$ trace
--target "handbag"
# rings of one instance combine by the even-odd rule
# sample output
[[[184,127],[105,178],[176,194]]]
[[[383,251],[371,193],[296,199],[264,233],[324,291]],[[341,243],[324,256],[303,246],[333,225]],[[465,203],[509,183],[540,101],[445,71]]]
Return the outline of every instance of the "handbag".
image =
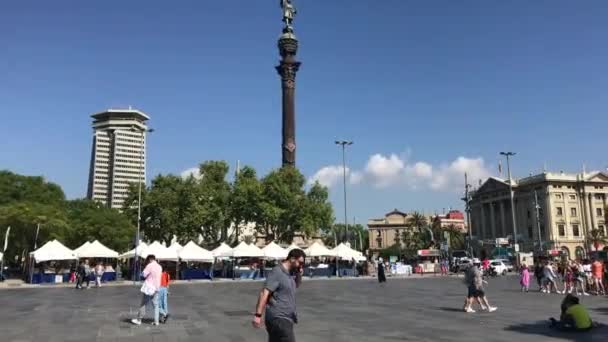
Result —
[[[142,293],[148,296],[152,296],[155,294],[156,290],[154,287],[145,282],[144,282],[140,290]]]

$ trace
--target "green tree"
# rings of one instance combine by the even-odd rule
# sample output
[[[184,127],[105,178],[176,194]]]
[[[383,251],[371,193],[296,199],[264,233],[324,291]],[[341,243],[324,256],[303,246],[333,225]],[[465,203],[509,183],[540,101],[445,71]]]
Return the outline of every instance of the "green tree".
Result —
[[[323,231],[323,239],[326,246],[335,247],[335,237],[337,237],[338,241],[348,241],[351,243],[351,247],[356,247],[358,250],[365,251],[369,248],[369,232],[362,224],[348,224],[348,234],[347,236],[345,227],[343,223],[337,223],[329,230]],[[360,246],[362,242],[363,246]]]
[[[226,179],[229,169],[228,164],[224,161],[207,161],[200,165],[200,170],[201,178],[198,184],[198,198],[201,205],[200,212],[200,222],[202,226],[202,233],[203,239],[209,243],[217,243],[220,241],[227,241],[228,237],[228,229],[231,223],[230,205],[231,193],[231,187]]]
[[[7,227],[11,226],[8,248],[5,254],[5,260],[12,262],[16,256],[18,261],[25,255],[34,249],[37,226],[40,223],[40,232],[38,238],[38,246],[50,239],[57,238],[62,239],[69,227],[65,213],[65,195],[58,185],[48,182],[42,177],[25,176],[6,171],[0,171],[0,232],[3,239]]]
[[[449,226],[444,229],[448,236],[449,246],[449,247],[454,250],[459,250],[464,249],[464,233],[461,232],[454,224],[450,224]]]
[[[106,207],[100,203],[85,199],[80,199],[67,202],[67,214],[69,226],[63,237],[63,241],[69,248],[76,248],[86,241],[98,240],[109,248],[119,251],[127,250],[133,242],[135,230],[133,225],[127,216],[114,209]]]
[[[412,258],[416,256],[419,249],[425,248],[426,242],[422,233],[411,228],[406,228],[402,233],[402,246],[403,254],[408,258]]]
[[[319,184],[314,184],[308,192],[304,191],[305,177],[295,168],[289,166],[272,171],[262,179],[262,200],[260,204],[260,216],[256,229],[258,233],[265,236],[267,240],[275,240],[287,243],[291,243],[296,233],[309,237],[318,233],[320,229],[329,230],[333,221],[333,210],[328,201],[327,189]]]
[[[230,210],[231,218],[235,228],[235,233],[234,240],[239,242],[240,229],[239,227],[248,223],[256,223],[260,218],[261,214],[262,186],[258,178],[254,169],[246,165],[239,171],[233,184],[230,199]]]
[[[425,216],[421,213],[417,211],[416,211],[414,212],[413,212],[408,221],[408,223],[413,227],[417,229],[415,230],[421,231],[423,227],[426,227],[428,223],[427,217]]]

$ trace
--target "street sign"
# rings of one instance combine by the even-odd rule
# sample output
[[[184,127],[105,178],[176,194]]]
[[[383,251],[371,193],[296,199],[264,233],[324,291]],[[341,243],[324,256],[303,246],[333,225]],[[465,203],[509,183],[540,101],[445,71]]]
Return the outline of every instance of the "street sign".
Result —
[[[515,252],[519,252],[519,244],[514,244],[514,248]]]

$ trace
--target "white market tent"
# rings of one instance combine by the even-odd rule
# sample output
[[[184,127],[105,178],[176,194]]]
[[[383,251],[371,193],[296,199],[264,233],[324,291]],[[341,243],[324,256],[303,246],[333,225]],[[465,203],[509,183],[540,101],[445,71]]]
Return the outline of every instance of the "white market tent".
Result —
[[[73,260],[77,259],[76,254],[70,249],[66,247],[57,240],[53,240],[48,242],[41,247],[37,250],[30,253],[30,256],[34,258],[37,262],[41,262],[53,260]]]
[[[289,253],[291,250],[296,249],[303,249],[297,245],[296,244],[292,242],[292,244],[286,248],[287,253]]]
[[[334,253],[326,247],[318,242],[314,242],[311,246],[304,250],[305,253],[307,257],[319,257],[330,256],[334,256]]]
[[[0,253],[0,259],[4,258],[3,257],[3,253],[1,251]]]
[[[137,255],[141,258],[143,253],[146,248],[147,248],[147,244],[144,242],[140,242],[138,246],[135,248],[131,250],[120,255],[119,258],[124,259],[132,258],[135,257],[136,251],[137,249]]]
[[[89,246],[91,243],[88,241],[82,244],[82,245],[72,251],[78,256],[80,252],[84,251],[88,245]]]
[[[118,258],[118,253],[115,251],[107,247],[101,243],[97,239],[95,241],[86,245],[81,246],[76,254],[80,258]]]
[[[222,257],[230,257],[232,252],[232,248],[228,245],[225,243],[221,243],[221,245],[216,248],[212,251],[213,256],[217,258]]]
[[[231,251],[231,257],[236,258],[259,257],[264,257],[264,252],[258,247],[254,245],[250,245],[243,241],[236,247]]]
[[[178,252],[179,255],[179,253],[184,247],[176,241],[177,242],[172,243],[169,247],[169,248],[174,250]]]
[[[272,241],[262,249],[265,258],[270,259],[284,259],[288,256],[288,251],[278,245],[273,241]]]
[[[214,257],[213,253],[199,246],[192,241],[189,241],[178,253],[179,258],[184,261],[212,262],[214,261]]]
[[[362,255],[362,253],[355,250],[349,247],[345,244],[341,242],[338,246],[333,249],[332,250],[335,256],[345,260],[350,260],[354,259],[356,261],[363,261],[367,259]]]
[[[177,261],[178,257],[178,253],[174,250],[164,246],[160,243],[158,241],[154,241],[153,243],[149,245],[143,250],[142,257],[145,258],[149,255],[154,255],[157,260],[172,260]]]

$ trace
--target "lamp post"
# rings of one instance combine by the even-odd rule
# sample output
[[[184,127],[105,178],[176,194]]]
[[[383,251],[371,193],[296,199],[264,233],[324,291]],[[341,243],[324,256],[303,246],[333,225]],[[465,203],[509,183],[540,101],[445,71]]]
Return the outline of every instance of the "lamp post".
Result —
[[[469,189],[471,186],[468,182],[468,176],[466,171],[464,175],[465,179],[465,211],[467,222],[469,236],[468,241],[468,250],[471,255],[471,257],[473,256],[472,243],[472,228],[470,218],[470,211],[471,213],[470,202]]]
[[[500,152],[500,155],[506,156],[507,163],[509,183],[510,197],[511,207],[511,211],[513,227],[513,246],[516,253],[518,252],[517,235],[516,220],[514,203],[513,182],[511,177],[510,164],[510,157],[517,155],[515,152]]]
[[[138,185],[138,204],[137,227],[134,258],[134,268],[133,281],[136,282],[139,276],[139,271],[138,248],[140,239],[141,219],[141,208],[142,186],[142,178],[144,178],[145,173],[144,152],[145,148],[144,141],[145,133],[150,133],[154,132],[154,129],[139,129],[135,127],[131,127],[131,131],[135,132],[139,132],[141,134],[140,147],[140,171]],[[145,182],[145,178],[143,181]]]
[[[346,173],[345,152],[346,146],[349,146],[353,144],[353,141],[339,140],[335,141],[336,146],[337,145],[341,145],[342,149],[343,169],[343,184],[344,206],[344,217],[345,231],[346,239],[348,239],[348,235],[347,212],[347,204],[346,181]]]

